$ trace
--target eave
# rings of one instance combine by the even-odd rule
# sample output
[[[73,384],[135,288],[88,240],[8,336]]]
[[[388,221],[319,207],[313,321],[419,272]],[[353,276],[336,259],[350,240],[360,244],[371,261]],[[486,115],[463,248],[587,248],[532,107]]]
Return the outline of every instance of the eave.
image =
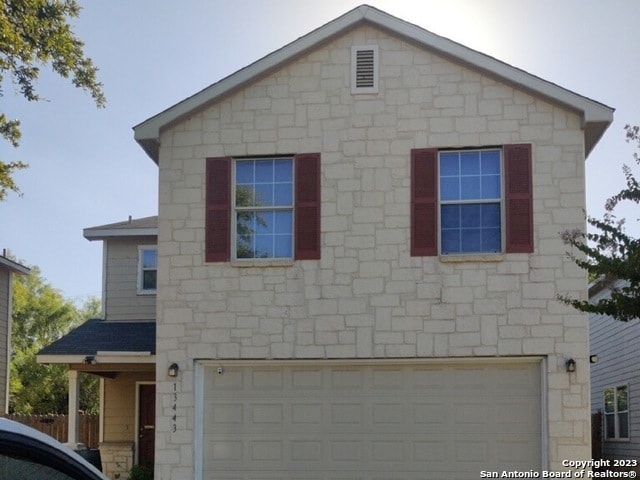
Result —
[[[146,236],[157,237],[158,232],[157,223],[157,216],[152,216],[139,219],[132,219],[131,217],[126,221],[87,228],[83,229],[83,236],[90,241],[97,240],[102,240],[115,237],[135,237]]]
[[[87,355],[62,355],[48,354],[36,356],[37,363],[44,364],[80,364],[87,365],[87,371],[98,365],[129,364],[155,364],[156,357],[149,352],[99,352],[98,355],[93,356],[93,362],[90,366],[85,363]]]
[[[13,273],[28,275],[31,271],[31,269],[5,257],[0,255],[0,267],[4,267]]]

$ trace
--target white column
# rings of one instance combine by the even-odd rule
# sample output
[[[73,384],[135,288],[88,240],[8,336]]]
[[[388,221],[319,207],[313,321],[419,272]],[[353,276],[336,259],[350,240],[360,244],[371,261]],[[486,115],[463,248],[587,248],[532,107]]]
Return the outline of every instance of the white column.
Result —
[[[69,386],[68,409],[68,436],[67,443],[74,444],[78,442],[78,421],[79,399],[79,380],[78,382],[79,372],[76,370],[70,370],[68,372]]]

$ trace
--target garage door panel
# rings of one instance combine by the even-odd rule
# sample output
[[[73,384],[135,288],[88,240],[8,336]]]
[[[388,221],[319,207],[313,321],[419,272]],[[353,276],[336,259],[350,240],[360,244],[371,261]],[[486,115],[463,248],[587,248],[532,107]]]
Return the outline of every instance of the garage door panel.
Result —
[[[411,379],[412,390],[438,391],[439,389],[443,389],[445,385],[445,373],[442,368],[426,367],[414,367],[412,372]]]
[[[330,389],[332,390],[353,389],[362,390],[364,380],[360,370],[351,368],[349,369],[334,369],[330,370]]]
[[[455,442],[454,453],[456,463],[460,463],[481,464],[488,461],[488,454],[489,450],[488,441],[480,438],[474,440],[459,440]]]
[[[405,409],[407,405],[400,403],[374,403],[371,408],[372,414],[371,420],[373,426],[404,426],[407,422],[407,417]]]
[[[306,429],[310,426],[317,426],[323,423],[324,414],[323,413],[323,404],[319,403],[295,403],[291,405],[291,422],[293,427],[299,426]]]
[[[492,453],[498,464],[505,466],[505,471],[509,466],[512,470],[517,467],[521,469],[529,468],[523,460],[527,458],[532,445],[540,442],[540,435],[526,435],[519,434],[515,435],[504,435],[496,441]]]
[[[310,390],[318,390],[322,389],[324,385],[323,376],[323,371],[320,369],[310,369],[292,369],[291,374],[291,387],[293,391],[301,390],[305,393]]]
[[[251,417],[250,422],[254,424],[283,424],[283,407],[282,403],[272,403],[270,404],[252,404],[251,409]]]
[[[335,480],[350,479],[423,479],[476,478],[480,470],[501,469],[508,465],[524,470],[540,468],[541,425],[539,363],[523,363],[512,366],[484,364],[476,366],[453,365],[331,366],[280,366],[271,368],[229,367],[220,376],[215,367],[205,368],[203,402],[203,466],[204,478],[241,478],[249,480],[286,478]],[[508,389],[499,388],[502,373],[507,377]],[[527,382],[535,378],[539,384],[532,386]]]
[[[251,372],[250,378],[251,383],[249,388],[256,390],[264,390],[268,391],[277,390],[281,390],[284,386],[284,372],[280,369],[256,369]]]
[[[205,376],[203,390],[205,398],[214,391],[239,391],[245,389],[243,371],[240,369],[235,369],[224,372],[224,375],[218,375],[215,368],[209,368],[208,370],[210,374]]]
[[[406,384],[404,376],[404,370],[400,368],[372,368],[372,388],[375,390],[387,390],[400,391],[404,389]]]
[[[319,465],[324,461],[324,446],[322,441],[306,440],[292,441],[291,448],[291,458],[292,462],[302,462],[307,463],[314,462]]]
[[[330,406],[330,414],[329,421],[331,425],[361,425],[364,423],[363,414],[363,409],[362,404],[353,402],[355,403],[332,403]]]
[[[513,399],[512,402],[503,401],[495,404],[491,409],[490,417],[495,419],[494,426],[496,432],[509,433],[516,433],[525,431],[541,433],[541,426],[538,420],[541,414],[539,403],[535,403],[528,399],[521,398],[519,399]]]
[[[423,425],[428,425],[430,429],[437,429],[434,431],[446,431],[446,425],[450,422],[449,417],[449,410],[446,404],[439,402],[435,402],[431,403],[414,403],[412,407],[412,421],[414,425],[419,425],[421,429],[427,428]]]
[[[243,423],[243,406],[238,404],[229,404],[207,403],[204,409],[204,420],[205,424],[215,424],[219,425],[226,424],[239,424]]]

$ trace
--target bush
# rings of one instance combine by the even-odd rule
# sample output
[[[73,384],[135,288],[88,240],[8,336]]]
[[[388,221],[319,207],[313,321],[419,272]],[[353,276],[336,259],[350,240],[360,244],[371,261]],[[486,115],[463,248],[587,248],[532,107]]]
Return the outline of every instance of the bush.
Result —
[[[153,465],[134,465],[128,472],[125,480],[153,480],[154,476]],[[121,478],[121,474],[116,474],[115,476],[116,480]]]

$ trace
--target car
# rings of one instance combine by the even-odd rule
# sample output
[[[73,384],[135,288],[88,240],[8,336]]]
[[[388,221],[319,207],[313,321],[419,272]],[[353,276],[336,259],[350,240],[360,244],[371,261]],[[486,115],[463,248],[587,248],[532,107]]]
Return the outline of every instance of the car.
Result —
[[[25,425],[0,417],[0,479],[5,480],[109,480],[104,474],[73,450],[45,434]]]

